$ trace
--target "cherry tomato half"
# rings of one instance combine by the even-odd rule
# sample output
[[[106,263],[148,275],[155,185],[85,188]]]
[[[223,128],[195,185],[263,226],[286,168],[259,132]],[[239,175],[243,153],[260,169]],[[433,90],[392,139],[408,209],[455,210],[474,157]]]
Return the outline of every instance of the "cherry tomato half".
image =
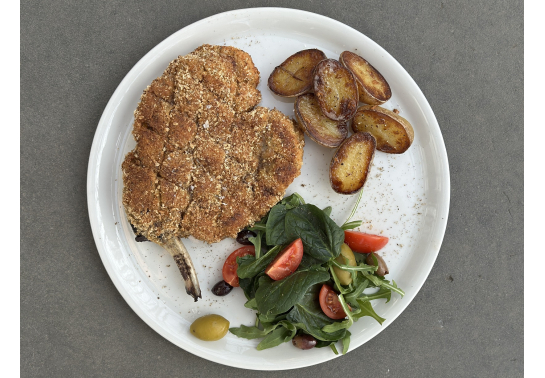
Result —
[[[342,307],[337,294],[329,285],[324,284],[321,289],[319,295],[319,300],[320,306],[325,315],[332,319],[336,320],[345,318],[346,314]]]
[[[224,264],[222,271],[223,278],[225,282],[234,287],[239,287],[239,279],[237,275],[238,264],[237,263],[237,257],[240,257],[248,255],[255,255],[255,248],[252,244],[252,246],[245,246],[238,249],[231,253],[227,258]]]
[[[389,238],[384,236],[368,234],[363,232],[347,230],[345,233],[345,242],[354,252],[365,253],[369,253],[377,251],[383,248],[388,242]]]
[[[280,280],[288,276],[294,272],[301,262],[303,255],[303,247],[302,240],[299,238],[291,243],[282,251],[275,258],[266,269],[265,272],[268,276],[274,280]]]

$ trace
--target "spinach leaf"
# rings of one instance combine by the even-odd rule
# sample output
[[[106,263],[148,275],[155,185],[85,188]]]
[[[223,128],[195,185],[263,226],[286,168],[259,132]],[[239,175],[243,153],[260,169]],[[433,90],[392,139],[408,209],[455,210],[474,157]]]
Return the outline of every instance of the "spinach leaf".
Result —
[[[259,278],[258,285],[255,295],[257,302],[258,310],[261,314],[268,315],[280,314],[287,311],[302,299],[305,294],[310,287],[316,284],[329,280],[329,274],[324,271],[298,271],[279,281],[274,281],[267,276],[263,276]]]
[[[251,278],[240,278],[239,280],[239,284],[245,295],[248,300],[255,298],[255,294],[259,284],[259,278],[265,274],[261,273]]]
[[[285,215],[285,232],[288,240],[294,240],[301,237],[303,243],[305,252],[317,260],[323,263],[337,257],[340,253],[340,248],[344,240],[344,231],[328,216],[321,210],[315,206],[310,204],[305,204],[291,210]]]
[[[294,208],[300,205],[304,205],[305,203],[304,199],[297,193],[293,193],[293,194],[285,198],[281,201],[281,204],[287,205],[286,206],[288,210],[292,208]]]
[[[281,246],[275,246],[269,250],[266,254],[261,257],[257,259],[247,259],[238,263],[237,274],[239,278],[249,278],[255,276],[265,269],[272,261],[281,250]]]
[[[339,323],[327,317],[323,312],[320,307],[318,299],[321,285],[315,285],[307,291],[304,296],[287,315],[287,320],[305,332],[313,336],[318,340],[325,341],[336,341],[344,337],[347,332],[344,328],[332,333],[323,332],[322,328],[327,325]],[[324,344],[323,346],[329,345]]]
[[[301,196],[296,193],[284,198],[284,199],[274,206],[272,208],[267,215],[266,224],[266,245],[274,245],[287,244],[297,238],[295,238],[290,240],[285,231],[285,217],[288,211],[306,203]],[[263,219],[260,223],[264,223]]]
[[[325,208],[321,210],[325,213],[323,214],[325,214],[329,217],[330,216],[332,211],[332,207],[330,206],[328,206]]]
[[[300,264],[298,268],[298,270],[322,270],[327,271],[328,267],[322,267],[322,262],[314,258],[306,253],[304,253]]]
[[[269,215],[266,226],[267,227],[266,238],[266,245],[275,245],[288,244],[290,241],[285,231],[285,218],[288,211],[285,205],[281,204],[277,204],[270,210]]]

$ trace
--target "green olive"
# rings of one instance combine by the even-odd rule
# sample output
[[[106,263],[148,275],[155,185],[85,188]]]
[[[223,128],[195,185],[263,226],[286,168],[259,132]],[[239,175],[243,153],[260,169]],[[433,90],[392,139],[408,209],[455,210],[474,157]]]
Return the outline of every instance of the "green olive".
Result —
[[[356,260],[354,254],[350,248],[347,244],[343,243],[341,247],[341,252],[339,256],[335,260],[337,263],[345,265],[353,266],[357,266]],[[342,285],[348,285],[352,283],[352,277],[350,272],[342,269],[338,267],[334,266],[334,271],[337,277]]]
[[[219,315],[211,314],[199,318],[194,321],[190,327],[190,331],[193,335],[202,340],[207,341],[215,341],[220,339],[224,337],[228,331],[230,323],[226,319]]]

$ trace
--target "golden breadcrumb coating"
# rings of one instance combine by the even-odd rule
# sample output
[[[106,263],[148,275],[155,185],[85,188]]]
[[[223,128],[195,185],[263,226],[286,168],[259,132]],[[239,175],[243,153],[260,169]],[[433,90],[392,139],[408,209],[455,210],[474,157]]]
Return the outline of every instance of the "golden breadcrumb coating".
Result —
[[[299,174],[302,163],[304,141],[302,131],[287,117],[278,111],[256,106],[262,98],[258,89],[259,73],[248,54],[234,47],[204,45],[187,55],[173,60],[160,78],[154,80],[144,92],[135,113],[133,132],[137,145],[126,157],[122,165],[124,186],[123,201],[129,221],[150,240],[161,243],[173,237],[187,237],[191,235],[198,239],[211,243],[235,236],[243,228],[262,218],[284,195],[286,189]]]

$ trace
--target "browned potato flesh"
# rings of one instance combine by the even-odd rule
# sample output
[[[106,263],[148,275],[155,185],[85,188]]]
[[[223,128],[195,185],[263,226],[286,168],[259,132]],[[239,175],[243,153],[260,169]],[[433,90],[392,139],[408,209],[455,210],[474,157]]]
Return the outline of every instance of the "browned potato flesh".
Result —
[[[319,101],[322,112],[330,119],[341,121],[346,121],[353,117],[357,109],[358,99],[358,90],[354,77],[351,72],[338,61],[333,59],[327,59],[322,61],[315,67],[314,84],[314,92]]]
[[[334,191],[341,194],[352,194],[362,189],[368,176],[369,171],[374,155],[376,147],[376,142],[374,137],[368,133],[355,133],[344,141],[339,148],[333,158],[330,165],[330,182]]]
[[[314,94],[306,94],[298,97],[295,103],[294,110],[298,123],[302,126],[309,137],[317,143],[323,146],[333,148],[337,147],[346,139],[348,132],[347,122],[342,121],[335,121],[328,118],[324,115],[320,108],[318,100]]]
[[[297,52],[288,58],[279,66],[274,69],[268,80],[268,86],[275,94],[286,97],[294,97],[311,91],[313,87],[313,73],[316,66],[321,60],[326,59],[326,55],[321,51],[317,49],[310,49]]]
[[[352,128],[355,133],[362,132],[367,132],[371,134],[376,138],[377,150],[388,153],[396,154],[400,154],[406,151],[411,145],[414,139],[414,131],[412,126],[406,119],[387,109],[377,106],[366,105],[359,108],[352,122]]]
[[[349,51],[344,51],[340,56],[340,62],[353,73],[354,76],[357,83],[359,94],[359,101],[367,104],[376,105],[382,104],[390,99],[392,95],[391,89],[388,83],[379,71],[377,70],[362,57]]]

